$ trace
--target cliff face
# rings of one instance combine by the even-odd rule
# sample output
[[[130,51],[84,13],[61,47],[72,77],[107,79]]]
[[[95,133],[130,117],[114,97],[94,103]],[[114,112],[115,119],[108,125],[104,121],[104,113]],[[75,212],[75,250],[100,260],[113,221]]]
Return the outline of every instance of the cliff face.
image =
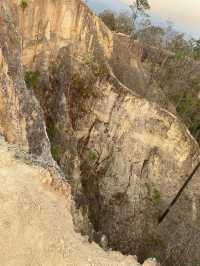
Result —
[[[32,91],[26,88],[21,64],[20,37],[16,31],[16,26],[12,18],[11,11],[6,1],[0,5],[1,11],[0,24],[1,22],[0,39],[0,114],[0,132],[6,139],[9,143],[18,143],[24,151],[29,151],[39,156],[43,157],[47,160],[51,160],[50,148],[50,144],[46,133],[46,129],[42,112],[42,110]]]
[[[0,202],[1,206],[0,211],[1,216],[0,221],[0,246],[1,244],[0,257],[1,265],[25,266],[26,265],[57,265],[61,266],[72,265],[81,265],[85,266],[90,265],[101,266],[99,265],[122,266],[139,266],[140,264],[131,256],[123,256],[119,253],[115,252],[105,252],[95,244],[89,244],[87,240],[74,232],[72,218],[70,212],[70,191],[69,186],[61,181],[58,176],[54,176],[45,169],[40,166],[25,162],[21,159],[16,159],[16,148],[11,145],[6,144],[2,137],[0,140],[0,178],[1,183],[0,192]],[[156,266],[153,262],[149,265],[146,261],[146,266]]]
[[[35,1],[29,1],[27,9],[19,9],[19,30],[22,36],[23,56],[23,61],[24,65],[32,70],[39,67],[42,74],[49,75],[49,68],[56,60],[61,51],[67,49],[72,61],[72,67],[77,64],[93,56],[96,61],[103,64],[105,60],[112,68],[113,73],[124,85],[138,94],[144,96],[165,106],[169,107],[169,104],[159,88],[154,84],[150,84],[150,77],[144,71],[139,60],[140,56],[140,47],[136,44],[131,44],[128,36],[121,34],[113,34],[107,28],[80,0],[66,1],[53,1],[37,0]],[[21,1],[15,1],[16,9]]]
[[[0,100],[0,106],[2,113],[1,131],[9,141],[21,143],[35,154],[49,154],[49,142],[46,133],[46,126],[51,145],[52,153],[72,185],[72,191],[75,202],[73,207],[74,221],[77,230],[89,235],[91,239],[99,240],[99,236],[106,235],[110,247],[128,254],[137,254],[141,260],[149,256],[156,256],[162,260],[165,265],[179,265],[177,259],[188,246],[188,242],[199,226],[199,199],[200,195],[198,173],[165,221],[158,227],[158,218],[184,182],[186,176],[197,163],[199,159],[199,147],[186,128],[175,115],[171,113],[173,109],[155,83],[151,82],[148,74],[142,67],[140,60],[140,50],[137,43],[132,44],[127,36],[110,32],[100,20],[92,14],[88,8],[78,0],[61,1],[45,0],[28,1],[28,5],[23,9],[19,1],[12,0],[2,6],[3,13],[10,6],[14,19],[15,27],[21,37],[18,44],[21,48],[21,59],[28,89],[25,85],[20,64],[20,53],[13,59],[8,58],[5,64],[7,47],[10,54],[19,51],[19,47],[6,46],[8,42],[2,37],[2,71],[8,83],[6,87],[10,94]],[[198,247],[195,243],[190,246],[187,254],[183,258],[180,265],[189,265],[199,260]],[[18,62],[16,77],[22,82],[17,85],[16,78],[10,75],[7,69],[13,62]],[[12,102],[8,115],[6,112],[7,100]],[[0,93],[4,93],[3,84]],[[17,117],[17,108],[21,108]],[[5,27],[9,27],[5,20]]]

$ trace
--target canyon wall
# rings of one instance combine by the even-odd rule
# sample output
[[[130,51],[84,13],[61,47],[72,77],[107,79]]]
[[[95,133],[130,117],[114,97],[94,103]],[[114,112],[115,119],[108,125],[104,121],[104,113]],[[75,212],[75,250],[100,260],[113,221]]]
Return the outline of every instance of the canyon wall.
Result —
[[[16,30],[16,25],[12,17],[13,17],[7,1],[0,4],[1,12],[0,23],[1,27],[0,34],[0,105],[0,132],[6,139],[9,143],[16,143],[24,150],[42,157],[46,160],[51,160],[50,145],[46,131],[42,109],[32,90],[27,90],[24,79],[23,71],[21,63],[21,53],[20,36]]]
[[[1,117],[7,121],[1,123],[2,133],[12,142],[22,143],[29,148],[30,152],[40,154],[45,153],[51,157],[49,139],[51,143],[51,153],[60,166],[72,188],[74,203],[72,207],[75,229],[83,234],[88,234],[90,239],[101,243],[102,236],[106,236],[109,247],[127,254],[137,254],[141,261],[149,257],[158,257],[164,265],[191,265],[199,260],[198,241],[200,184],[198,172],[179,201],[162,224],[158,226],[158,219],[183,184],[187,176],[199,161],[199,147],[184,125],[176,115],[173,108],[155,82],[150,81],[151,77],[143,68],[140,58],[140,48],[137,43],[132,43],[127,35],[112,33],[80,0],[42,0],[28,1],[26,8],[20,5],[21,1],[12,0],[2,6],[4,11],[9,5],[17,32],[20,37],[12,51],[21,50],[21,54],[10,62],[23,62],[23,73],[21,66],[16,67],[22,78],[22,85],[17,87],[17,92],[22,94],[17,99],[17,106],[26,106],[16,119],[19,125],[15,124],[14,115],[10,114]],[[6,87],[15,87],[15,79],[10,77],[3,62],[6,79],[13,84]],[[4,111],[7,104],[1,103],[0,108]],[[18,127],[24,133],[16,135]],[[12,94],[5,99],[13,101]],[[23,80],[23,74],[26,80],[27,88]],[[2,55],[2,62],[6,56]]]

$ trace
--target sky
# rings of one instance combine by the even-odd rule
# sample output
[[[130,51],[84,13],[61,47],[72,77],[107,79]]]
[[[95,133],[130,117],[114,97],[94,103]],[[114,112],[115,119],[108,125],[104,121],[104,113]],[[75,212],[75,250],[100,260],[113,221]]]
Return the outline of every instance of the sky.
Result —
[[[190,35],[196,38],[200,37],[200,0],[149,0],[151,7],[151,14],[154,19],[158,24],[163,22],[167,20],[173,22],[180,31],[185,32]],[[130,4],[132,0],[88,0],[92,7],[99,9],[111,8],[118,10],[125,8]]]
[[[149,0],[149,2],[151,6],[151,13],[165,20],[169,20],[175,23],[180,30],[185,31],[189,34],[196,35],[194,36],[200,37],[200,0]],[[121,1],[126,3],[131,2],[128,0],[121,0]]]
[[[126,9],[127,8],[129,4],[128,1],[124,0],[125,1],[121,0],[87,0],[88,5],[94,10],[97,12],[101,12],[102,10],[109,9],[117,11]]]

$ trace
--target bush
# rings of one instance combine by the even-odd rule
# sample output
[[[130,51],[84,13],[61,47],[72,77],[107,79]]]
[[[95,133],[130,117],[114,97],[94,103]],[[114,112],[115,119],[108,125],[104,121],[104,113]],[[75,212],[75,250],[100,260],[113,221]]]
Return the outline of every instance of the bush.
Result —
[[[101,13],[100,14],[99,16],[105,24],[110,30],[119,32],[130,35],[133,31],[133,27],[132,18],[129,12],[121,12],[118,14],[113,13],[112,11],[106,10]]]
[[[39,71],[34,71],[36,72],[29,71],[31,72],[26,72],[25,75],[25,81],[26,85],[28,88],[32,88],[36,87],[37,84],[39,79],[40,75]]]
[[[95,152],[91,151],[88,156],[89,161],[96,161],[97,160],[97,156]]]
[[[28,1],[26,0],[21,0],[20,6],[23,11],[28,7]]]
[[[152,196],[153,198],[156,202],[160,201],[161,198],[161,194],[159,190],[158,189],[154,187],[152,192]]]
[[[103,11],[102,13],[100,13],[99,17],[100,17],[107,27],[113,31],[116,29],[115,22],[115,16],[113,12],[108,10]]]
[[[61,158],[61,149],[59,145],[52,144],[51,148],[51,152],[52,156],[55,161],[59,162]]]

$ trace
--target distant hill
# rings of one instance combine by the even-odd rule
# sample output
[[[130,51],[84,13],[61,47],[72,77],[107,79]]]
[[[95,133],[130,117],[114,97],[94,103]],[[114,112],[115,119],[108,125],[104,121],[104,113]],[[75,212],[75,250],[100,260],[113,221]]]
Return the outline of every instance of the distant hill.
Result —
[[[110,9],[115,11],[124,10],[128,9],[128,6],[120,1],[121,0],[92,0],[88,0],[87,3],[89,7],[93,10],[98,13],[106,9]]]

